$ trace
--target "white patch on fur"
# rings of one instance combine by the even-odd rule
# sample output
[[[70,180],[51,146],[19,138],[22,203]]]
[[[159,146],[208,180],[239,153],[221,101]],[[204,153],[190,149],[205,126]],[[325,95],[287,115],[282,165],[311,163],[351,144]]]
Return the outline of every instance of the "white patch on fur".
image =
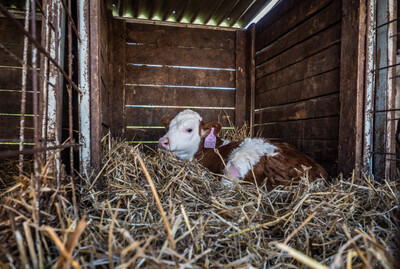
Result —
[[[228,158],[227,167],[233,166],[239,169],[239,178],[243,179],[248,172],[257,164],[262,156],[266,155],[270,157],[280,154],[274,151],[278,148],[260,138],[246,138],[237,148],[233,150]]]
[[[232,141],[228,140],[222,139],[223,143],[220,147],[227,145]]]
[[[171,120],[168,131],[161,139],[165,138],[169,138],[169,150],[174,153],[178,158],[183,159],[187,159],[192,160],[194,155],[197,151],[201,140],[199,133],[199,129],[200,123],[202,119],[198,113],[188,109],[181,112]],[[192,131],[188,133],[188,129],[192,129]]]

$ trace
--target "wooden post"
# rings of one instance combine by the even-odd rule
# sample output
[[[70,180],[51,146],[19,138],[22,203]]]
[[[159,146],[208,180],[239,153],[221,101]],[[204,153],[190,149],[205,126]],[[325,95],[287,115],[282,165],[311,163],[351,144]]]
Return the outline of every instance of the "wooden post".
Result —
[[[363,99],[364,77],[365,47],[366,21],[366,0],[354,0],[352,1],[342,1],[342,22],[341,55],[340,88],[340,112],[339,135],[339,145],[338,170],[346,176],[356,168],[357,172],[362,166],[362,154],[363,144],[362,140],[363,134]]]
[[[246,34],[246,30],[237,30],[236,33],[236,84],[235,107],[235,125],[238,127],[242,127],[245,121],[246,93]]]
[[[113,137],[123,137],[125,130],[125,101],[125,86],[126,54],[126,21],[119,19],[112,19],[112,26],[113,28],[110,34],[112,38],[109,63],[111,61],[113,74],[111,91],[110,96],[110,104],[111,112],[110,118],[112,123],[111,126],[111,133]]]
[[[90,71],[90,94],[91,102],[90,106],[91,112],[90,123],[91,135],[91,166],[95,172],[99,170],[101,159],[101,126],[102,121],[101,104],[101,96],[100,85],[101,81],[100,74],[100,42],[100,21],[101,17],[100,2],[99,0],[90,0]]]
[[[250,136],[253,137],[254,135],[254,120],[255,98],[255,24],[252,24],[249,29],[249,40],[248,47],[250,51],[249,52],[249,74],[248,72],[249,80],[249,92],[250,96],[249,97],[250,101],[249,112],[249,118]]]

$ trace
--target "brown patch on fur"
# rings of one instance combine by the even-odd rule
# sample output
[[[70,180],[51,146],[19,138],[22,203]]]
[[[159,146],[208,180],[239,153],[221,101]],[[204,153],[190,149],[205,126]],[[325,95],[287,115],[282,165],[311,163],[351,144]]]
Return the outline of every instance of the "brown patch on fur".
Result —
[[[287,185],[295,182],[299,180],[298,175],[305,169],[302,167],[312,167],[308,172],[309,178],[312,181],[322,177],[326,180],[328,179],[328,175],[325,169],[310,157],[301,152],[293,146],[286,143],[265,141],[277,147],[279,154],[274,156],[262,156],[257,164],[253,167],[254,177],[252,171],[248,172],[243,180],[254,183],[256,181],[259,186],[265,183],[268,190],[271,190],[279,185]],[[225,168],[225,166],[218,154],[212,149],[208,149],[204,148],[204,137],[199,145],[199,149],[194,156],[201,164],[213,172],[222,174]],[[220,154],[226,164],[228,158],[231,152],[240,145],[242,141],[238,142],[230,142],[228,145],[222,146],[223,141],[217,136],[217,147]],[[297,180],[292,181],[293,177]]]

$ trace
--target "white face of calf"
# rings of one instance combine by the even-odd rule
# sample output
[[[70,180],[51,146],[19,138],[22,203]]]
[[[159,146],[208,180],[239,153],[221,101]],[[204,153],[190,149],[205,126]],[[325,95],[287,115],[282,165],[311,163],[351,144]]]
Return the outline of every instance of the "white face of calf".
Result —
[[[163,137],[159,139],[159,143],[158,146],[163,150],[168,150],[176,154],[177,157],[181,159],[188,159],[192,160],[193,156],[197,152],[201,140],[200,131],[200,126],[202,119],[199,114],[193,111],[188,109],[181,112],[174,118],[168,117],[163,117],[161,120],[162,124],[166,127],[168,131]]]

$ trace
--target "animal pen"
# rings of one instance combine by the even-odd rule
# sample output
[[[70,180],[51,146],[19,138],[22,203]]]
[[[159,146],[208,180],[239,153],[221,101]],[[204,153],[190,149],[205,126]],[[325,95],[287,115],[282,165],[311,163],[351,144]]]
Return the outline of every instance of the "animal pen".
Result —
[[[394,266],[390,242],[397,231],[398,181],[400,158],[400,81],[396,56],[398,52],[398,4],[396,0],[347,1],[335,0],[236,0],[173,1],[163,0],[89,0],[28,0],[24,1],[0,1],[0,152],[1,170],[14,169],[12,183],[2,184],[13,187],[9,190],[2,187],[0,199],[5,199],[19,188],[24,191],[31,189],[33,202],[20,203],[10,199],[1,207],[0,218],[5,231],[13,231],[14,237],[6,237],[11,249],[0,248],[7,260],[0,259],[2,265],[22,264],[40,268],[39,264],[60,265],[67,261],[79,269],[77,262],[89,267],[119,264],[142,266],[208,267],[253,265],[258,266],[299,265],[319,266],[315,260],[308,260],[286,245],[297,234],[297,240],[292,246],[321,262],[340,267],[343,254],[349,264],[376,260]],[[321,164],[336,181],[341,180],[340,187],[328,189],[304,183],[293,189],[284,189],[270,195],[246,185],[238,193],[222,190],[216,194],[212,189],[220,190],[212,176],[201,170],[206,183],[189,173],[194,183],[183,182],[181,187],[174,187],[184,171],[167,165],[176,163],[194,172],[201,169],[191,164],[182,164],[172,156],[159,155],[154,162],[144,153],[156,148],[157,141],[165,132],[159,121],[163,115],[175,115],[186,107],[201,113],[204,121],[219,120],[228,136],[243,127],[247,135],[291,143]],[[319,212],[347,212],[347,207],[328,208],[329,201],[321,200],[321,193],[343,200],[365,213],[375,216],[377,199],[387,221],[372,221],[379,229],[367,234],[361,227],[351,237],[345,222],[342,234],[337,227],[345,217],[317,221],[322,240],[298,232]],[[159,209],[153,200],[161,199],[149,189],[146,180],[130,191],[115,178],[129,178],[136,172],[149,181],[149,173],[144,165],[151,166],[150,175],[161,187],[163,176],[173,175],[171,181],[156,191],[166,202]],[[132,237],[117,217],[118,212],[144,232],[146,216],[166,230],[166,236],[151,234]],[[217,237],[216,250],[226,244],[236,246],[216,259],[196,240],[193,231],[200,226],[207,239]],[[84,221],[86,212],[100,232],[89,234],[97,246],[81,246],[77,256],[72,255],[79,237],[91,223]],[[347,239],[346,248],[362,237],[375,252],[362,251],[356,246],[344,255],[342,248],[334,248],[324,241],[334,234],[341,247]],[[278,239],[264,229],[281,222],[294,227],[293,233],[283,232]],[[186,235],[194,241],[181,246],[172,237],[180,231],[182,223],[187,226]],[[257,244],[267,244],[268,238],[285,242],[272,250],[254,249]],[[273,9],[254,25],[249,22],[267,5],[274,5]],[[201,207],[210,214],[190,226],[190,220]],[[13,203],[32,213],[31,223],[8,203]],[[119,245],[112,240],[115,227],[127,243]],[[123,208],[119,199],[125,195],[137,203]],[[166,241],[157,245],[161,251],[146,248],[160,236]],[[172,204],[171,187],[182,199],[175,208]],[[310,200],[321,202],[314,209],[299,209]],[[248,221],[250,228],[240,229],[232,220],[240,218],[240,222]],[[357,204],[352,195],[364,197],[365,191],[371,198]],[[259,209],[261,200],[268,201],[273,211]],[[211,202],[217,211],[207,211],[209,198],[222,197]],[[294,218],[282,213],[286,207],[293,207]],[[242,244],[260,240],[243,253]],[[245,240],[239,236],[256,229],[260,230]],[[42,207],[55,202],[54,210],[46,213]],[[214,217],[227,227],[215,230]],[[219,236],[232,228],[228,242]],[[245,207],[257,207],[251,215],[246,215]],[[102,241],[109,244],[107,251],[99,250]],[[109,232],[107,242],[96,235]],[[280,250],[290,254],[278,254],[277,263],[271,261]],[[168,213],[172,228],[163,212],[174,207]],[[58,190],[65,195],[55,203]],[[47,184],[54,181],[55,195]],[[45,251],[58,254],[42,258]],[[61,241],[56,233],[67,231]],[[22,230],[28,245],[20,241]],[[193,198],[198,203],[191,212],[192,207]],[[102,196],[102,189],[108,190],[106,197]],[[211,218],[213,227],[205,225]],[[122,255],[115,259],[113,251]],[[57,246],[59,252],[49,251]],[[76,200],[79,194],[83,205]],[[123,163],[123,170],[115,162]],[[183,212],[174,218],[176,211]]]

